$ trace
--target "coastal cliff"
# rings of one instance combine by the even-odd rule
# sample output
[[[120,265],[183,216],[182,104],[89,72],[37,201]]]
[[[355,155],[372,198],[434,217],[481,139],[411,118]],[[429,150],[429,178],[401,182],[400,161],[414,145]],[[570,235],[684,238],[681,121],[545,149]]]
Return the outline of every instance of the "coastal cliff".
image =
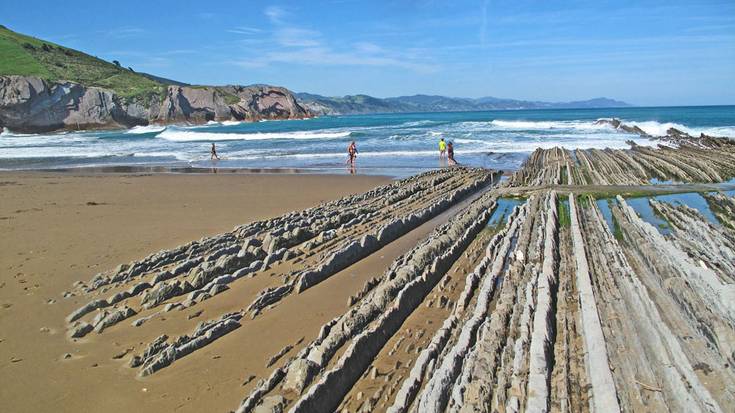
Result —
[[[17,132],[32,133],[65,130],[131,127],[141,125],[177,123],[204,123],[208,121],[256,121],[264,119],[293,119],[310,117],[311,113],[298,103],[292,93],[285,88],[265,85],[239,86],[204,86],[192,85],[136,71],[116,61],[109,62],[86,53],[13,31],[0,25],[0,122],[0,126]]]
[[[132,99],[121,96],[105,88],[84,86],[73,82],[53,82],[33,76],[12,76],[0,76],[0,126],[17,132],[34,133],[61,130],[117,128],[153,124],[186,123],[200,123],[231,120],[254,121],[265,119],[295,119],[309,117],[309,112],[297,103],[293,95],[285,88],[265,85],[247,86],[166,86],[163,93]]]

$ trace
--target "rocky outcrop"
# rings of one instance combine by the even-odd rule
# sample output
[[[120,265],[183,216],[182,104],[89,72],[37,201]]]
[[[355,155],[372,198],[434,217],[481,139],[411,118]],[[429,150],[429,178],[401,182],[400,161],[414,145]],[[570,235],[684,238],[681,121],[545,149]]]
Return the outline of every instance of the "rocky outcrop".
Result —
[[[263,119],[297,119],[312,116],[309,112],[297,102],[291,92],[284,88],[264,85],[242,86],[168,86],[163,96],[153,95],[149,98],[134,100],[126,99],[109,90],[96,87],[88,87],[72,82],[50,82],[37,77],[19,76],[0,76],[0,126],[17,132],[34,133],[59,130],[102,129],[129,127],[139,125],[177,123],[204,123],[208,121],[224,121],[228,120],[255,121]]]
[[[683,182],[699,182],[714,183],[726,181],[735,177],[735,143],[725,138],[713,138],[704,135],[698,138],[691,138],[686,141],[680,141],[679,147],[662,146],[658,148],[634,146],[630,149],[577,149],[572,151],[560,148],[538,149],[527,158],[523,168],[514,173],[510,180],[511,186],[562,185],[649,185],[658,181]]]
[[[236,412],[428,412],[685,411],[724,412],[735,408],[735,234],[732,230],[735,199],[725,194],[703,194],[711,211],[685,206],[692,198],[653,197],[643,204],[641,197],[658,192],[655,181],[643,186],[651,170],[681,171],[694,181],[727,176],[729,145],[708,149],[685,147],[643,151],[568,151],[557,149],[536,152],[511,181],[489,187],[497,175],[481,169],[449,168],[425,173],[309,209],[239,226],[231,231],[150,255],[74,285],[74,310],[67,318],[67,336],[74,341],[128,340],[120,345],[131,349],[125,364],[138,370],[141,380],[167,380],[194,366],[215,369],[223,380],[242,380],[246,395]],[[215,360],[247,353],[242,369],[220,368]],[[684,188],[716,188],[713,184],[685,184]],[[281,336],[263,329],[295,329]],[[177,362],[182,370],[158,373]],[[307,323],[304,310],[320,322]],[[648,222],[653,214],[667,225]],[[195,324],[204,311],[208,321]],[[598,181],[599,189],[581,186]]]
[[[599,119],[594,123],[597,125],[609,125],[614,128],[621,131],[640,135],[646,137],[651,136],[639,127],[635,125],[628,125],[615,118],[610,119]]]
[[[267,272],[282,275],[269,282],[248,308],[226,314],[213,334],[195,333],[162,344],[155,341],[148,348],[157,349],[164,344],[168,350],[163,354],[152,350],[140,355],[134,366],[142,366],[141,375],[149,375],[165,367],[194,350],[207,345],[239,327],[240,319],[247,315],[252,317],[269,310],[301,284],[306,273],[328,262],[318,277],[298,288],[312,287],[342,269],[376,250],[380,239],[386,244],[471,196],[479,196],[483,187],[495,181],[498,175],[482,169],[472,168],[454,168],[428,172],[383,186],[363,194],[354,195],[299,212],[293,212],[264,221],[258,221],[237,227],[232,231],[198,240],[169,250],[164,250],[96,275],[88,281],[74,284],[79,297],[88,297],[89,301],[81,304],[67,316],[69,339],[81,339],[93,331],[102,334],[108,329],[130,318],[136,316],[129,326],[139,327],[153,318],[165,319],[173,310],[184,311],[254,278],[262,280]],[[303,383],[293,378],[307,380],[311,372],[310,368],[300,374],[295,368],[289,371],[295,389],[303,390]],[[377,278],[365,285],[355,303],[373,292],[383,278]],[[268,369],[291,349],[287,346],[266,364]],[[354,249],[359,254],[346,254]]]
[[[192,87],[170,86],[154,121],[166,123],[177,122],[186,122],[201,123],[209,121],[236,120],[255,121],[263,119],[295,119],[308,117],[309,113],[297,103],[291,92],[284,88],[261,85],[257,86]]]

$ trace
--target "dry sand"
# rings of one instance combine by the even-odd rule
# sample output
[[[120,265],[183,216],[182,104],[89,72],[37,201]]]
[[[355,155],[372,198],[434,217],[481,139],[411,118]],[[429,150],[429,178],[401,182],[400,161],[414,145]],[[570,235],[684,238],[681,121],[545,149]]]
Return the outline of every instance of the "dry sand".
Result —
[[[191,175],[176,174],[144,175],[138,174],[0,173],[0,384],[0,410],[9,412],[68,411],[224,411],[234,408],[247,392],[240,382],[249,376],[233,358],[238,358],[237,351],[219,352],[221,343],[215,343],[196,356],[148,379],[137,379],[133,370],[110,358],[133,344],[138,352],[159,320],[154,320],[136,332],[141,337],[112,337],[118,331],[112,331],[105,341],[93,337],[74,344],[66,338],[64,317],[86,300],[78,297],[63,300],[62,295],[77,280],[89,280],[94,274],[165,248],[171,248],[194,239],[230,230],[237,225],[308,207],[352,193],[362,192],[391,180],[384,177],[292,175]],[[263,317],[252,327],[261,327],[261,334],[251,334],[238,344],[242,359],[248,359],[251,352],[259,360],[274,348],[302,337],[308,329],[295,318],[287,322],[294,327],[276,332],[269,329],[269,317]],[[354,291],[345,291],[338,301],[324,300],[325,308],[306,316],[316,326],[340,311],[346,297]],[[219,314],[218,304],[213,302],[200,319]],[[186,319],[191,311],[170,316]],[[394,257],[385,257],[386,265]]]

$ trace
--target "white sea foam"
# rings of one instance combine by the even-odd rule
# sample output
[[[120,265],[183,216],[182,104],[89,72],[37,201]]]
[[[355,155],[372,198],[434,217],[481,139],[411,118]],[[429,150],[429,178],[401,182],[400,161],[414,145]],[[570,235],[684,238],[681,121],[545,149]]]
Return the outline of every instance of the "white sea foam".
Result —
[[[351,132],[347,131],[337,132],[305,131],[291,132],[259,133],[220,133],[200,132],[168,129],[155,136],[169,141],[186,142],[201,141],[252,140],[262,140],[285,139],[303,140],[316,139],[336,139],[350,136]]]
[[[399,124],[398,126],[403,127],[410,127],[425,126],[434,124],[438,123],[437,121],[429,120],[420,120],[418,121],[410,121]]]
[[[457,139],[449,140],[454,143],[463,144],[471,144],[488,145],[492,145],[492,142],[484,140],[456,138]]]
[[[49,158],[92,158],[118,156],[122,156],[125,154],[111,153],[102,149],[95,149],[82,147],[60,150],[56,147],[38,148],[34,146],[29,148],[3,148],[1,159],[26,159]]]
[[[596,121],[585,121],[580,120],[568,121],[536,121],[514,120],[494,120],[488,123],[493,127],[491,129],[514,131],[564,130],[570,130],[584,132],[605,130],[606,129],[611,130],[615,129],[608,123],[598,123],[597,121],[604,120],[611,120],[611,118],[601,118]],[[712,136],[735,137],[735,126],[707,127],[691,127],[678,123],[673,122],[643,121],[630,121],[622,119],[622,124],[633,127],[636,126],[648,134],[654,136],[666,136],[669,129],[674,128],[687,133],[693,136],[698,136],[702,133]],[[471,129],[478,127],[477,122],[464,122]]]
[[[134,157],[171,157],[177,159],[177,160],[188,161],[193,159],[193,156],[187,156],[187,154],[183,152],[163,151],[153,151],[149,152],[136,152],[131,155]]]
[[[671,128],[675,128],[681,131],[688,132],[688,128],[683,125],[677,123],[669,122],[662,123],[655,121],[644,121],[640,122],[632,121],[622,121],[623,124],[629,126],[633,127],[637,126],[648,134],[654,136],[667,136],[667,131]]]
[[[595,130],[610,129],[611,127],[606,124],[597,124],[593,121],[536,121],[514,120],[494,120],[488,123],[495,128],[510,130],[546,130],[553,129],[586,131]]]
[[[632,121],[622,121],[623,124],[638,127],[650,135],[655,136],[666,136],[669,129],[673,128],[689,134],[696,137],[703,133],[710,136],[725,137],[735,137],[735,126],[709,127],[701,128],[693,127],[689,127],[682,124],[671,122],[644,121],[640,122]]]
[[[703,133],[710,136],[722,137],[735,138],[735,126],[723,126],[721,127],[703,128],[693,130],[696,132]]]
[[[12,133],[4,134],[0,140],[0,148],[34,147],[55,146],[58,153],[60,145],[71,145],[81,143],[85,143],[94,141],[98,139],[97,133],[70,133],[66,132],[55,134],[18,134]]]
[[[145,126],[136,126],[126,131],[127,134],[142,134],[160,132],[164,131],[166,128],[166,126],[160,125],[149,125]]]
[[[603,139],[593,140],[575,139],[577,140],[563,141],[552,140],[546,141],[512,141],[492,142],[474,141],[482,142],[483,146],[462,144],[455,147],[456,156],[486,154],[490,152],[501,153],[529,153],[538,148],[548,149],[559,146],[568,149],[594,149],[617,148],[630,148],[624,140],[616,139]],[[247,150],[227,153],[227,158],[233,160],[257,160],[298,159],[333,159],[337,160],[346,158],[346,153],[342,152],[307,153],[272,153]],[[403,157],[428,158],[437,156],[437,150],[408,150],[390,151],[366,150],[358,152],[358,158],[388,158]],[[657,143],[648,139],[634,139],[636,143],[642,146],[651,146]],[[463,143],[458,139],[455,143]]]
[[[61,136],[69,134],[69,132],[63,132],[55,133],[47,135],[41,134],[34,134],[18,133],[10,131],[7,127],[4,127],[0,133],[0,137],[8,138],[23,137],[23,138],[28,137],[54,136]]]

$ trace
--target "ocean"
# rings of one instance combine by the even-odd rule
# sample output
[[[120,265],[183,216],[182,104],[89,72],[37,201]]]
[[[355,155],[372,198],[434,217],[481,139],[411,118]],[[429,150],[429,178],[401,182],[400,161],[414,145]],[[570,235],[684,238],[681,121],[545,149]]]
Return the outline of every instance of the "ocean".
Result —
[[[16,134],[6,130],[0,134],[0,169],[9,170],[131,166],[136,167],[193,168],[216,168],[297,169],[308,172],[350,173],[345,165],[347,145],[354,140],[358,148],[356,172],[402,176],[443,165],[438,158],[437,144],[440,137],[454,143],[456,160],[461,164],[507,170],[517,169],[536,147],[595,148],[625,148],[629,139],[640,145],[657,145],[655,141],[618,131],[608,125],[596,125],[594,121],[604,118],[617,118],[628,124],[638,126],[650,134],[663,135],[668,128],[673,127],[697,136],[701,133],[735,138],[735,106],[712,106],[708,107],[658,107],[603,109],[522,110],[473,112],[386,114],[332,116],[303,120],[268,121],[255,123],[211,122],[205,125],[136,127],[128,130],[75,132],[48,134]],[[209,150],[214,141],[222,160],[210,161]]]

